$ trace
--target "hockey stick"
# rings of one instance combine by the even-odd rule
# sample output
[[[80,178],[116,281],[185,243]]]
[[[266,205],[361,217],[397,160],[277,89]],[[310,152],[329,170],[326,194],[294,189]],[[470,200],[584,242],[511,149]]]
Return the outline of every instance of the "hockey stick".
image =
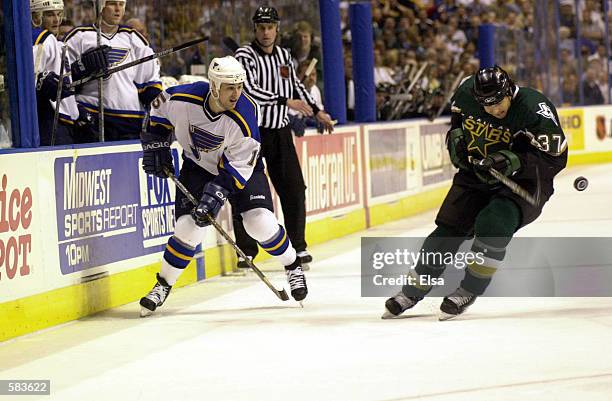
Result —
[[[535,196],[532,195],[525,189],[517,183],[503,174],[497,170],[493,168],[488,169],[489,174],[499,181],[504,185],[509,188],[512,192],[519,196],[534,207],[538,207],[540,202],[539,170],[537,164],[535,167],[536,169],[537,187]],[[469,160],[474,166],[480,161],[470,156]]]
[[[269,280],[260,269],[255,266],[255,265],[237,245],[233,240],[214,218],[207,214],[207,217],[209,221],[213,226],[226,240],[235,250],[238,254],[241,257],[246,261],[249,266],[257,275],[279,299],[286,301],[290,299],[284,288],[279,291]],[[164,171],[175,184],[178,189],[195,205],[199,203],[193,195],[188,190],[169,169],[165,168]]]
[[[98,124],[99,138],[100,142],[105,142],[104,121],[104,96],[103,92],[104,78],[99,76],[98,81]],[[97,24],[96,22],[97,45],[98,49],[101,45],[101,32],[102,14],[103,4],[101,0],[96,0]]]
[[[70,86],[71,89],[89,82],[91,81],[135,66],[170,54],[209,40],[209,36],[207,36],[190,41],[174,47],[169,48],[159,52],[125,64],[83,78],[73,82]]]
[[[239,44],[231,37],[227,36],[222,39],[223,46],[224,45],[233,53],[235,53],[238,49],[240,47]]]
[[[50,145],[53,146],[55,145],[56,133],[58,125],[60,105],[61,105],[62,99],[61,95],[63,86],[64,74],[65,62],[65,58],[67,47],[68,46],[64,45],[61,52],[61,59],[59,79],[58,86],[56,94],[56,98],[54,115],[51,136],[51,141]]]
[[[430,118],[431,121],[435,120],[435,119],[440,117],[446,106],[452,97],[456,89],[459,85],[462,79],[463,79],[464,73],[462,70],[457,77],[456,77],[448,91],[444,99],[443,103],[438,110],[433,118]]]
[[[309,64],[306,70],[305,69],[304,75],[305,77],[309,76],[315,67],[318,61],[318,59],[317,58],[313,58]]]
[[[404,94],[409,95],[412,90],[428,66],[428,62],[424,62],[414,76],[411,81],[408,87],[404,92]],[[402,106],[401,102],[399,102],[397,107],[391,115],[391,119],[395,119],[399,114],[403,114],[406,110],[406,106],[408,102],[407,102]]]

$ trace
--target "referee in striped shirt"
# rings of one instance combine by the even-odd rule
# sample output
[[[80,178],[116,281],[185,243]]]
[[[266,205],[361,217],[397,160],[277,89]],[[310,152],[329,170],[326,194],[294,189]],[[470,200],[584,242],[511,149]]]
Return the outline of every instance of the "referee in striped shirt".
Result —
[[[288,110],[293,109],[307,116],[314,116],[324,126],[324,130],[331,133],[334,125],[329,115],[318,107],[296,75],[292,62],[290,51],[275,45],[278,34],[279,17],[275,7],[261,6],[256,11],[252,19],[254,24],[255,40],[250,44],[236,50],[235,57],[244,65],[247,75],[244,90],[259,103],[260,109],[261,154],[266,160],[268,174],[281,201],[287,233],[303,264],[308,264],[313,258],[308,254],[305,238],[305,193],[306,187],[294,145],[291,130],[289,126]],[[249,256],[255,257],[257,253],[257,243],[246,234],[239,216],[234,216],[234,224],[237,244]],[[239,261],[239,267],[246,267],[246,263]]]

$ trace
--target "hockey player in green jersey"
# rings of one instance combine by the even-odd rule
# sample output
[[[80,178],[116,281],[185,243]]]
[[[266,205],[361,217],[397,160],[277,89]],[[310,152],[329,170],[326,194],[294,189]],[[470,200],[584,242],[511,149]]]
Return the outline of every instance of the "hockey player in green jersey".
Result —
[[[446,141],[452,164],[459,170],[435,220],[436,228],[426,239],[422,247],[425,252],[455,253],[464,240],[474,238],[471,252],[485,252],[484,263],[469,263],[458,289],[444,298],[440,307],[443,320],[456,316],[464,312],[486,289],[505,256],[505,249],[516,231],[535,220],[540,214],[544,204],[554,192],[553,177],[567,165],[567,143],[554,105],[542,94],[534,89],[517,86],[501,67],[482,68],[462,82],[451,100],[451,125]],[[431,286],[405,285],[398,294],[386,301],[384,318],[397,316],[415,305],[431,290]],[[489,173],[491,167],[507,176],[532,194],[538,192],[539,203],[534,206],[502,184]],[[419,276],[441,277],[446,265],[417,264],[414,272]]]

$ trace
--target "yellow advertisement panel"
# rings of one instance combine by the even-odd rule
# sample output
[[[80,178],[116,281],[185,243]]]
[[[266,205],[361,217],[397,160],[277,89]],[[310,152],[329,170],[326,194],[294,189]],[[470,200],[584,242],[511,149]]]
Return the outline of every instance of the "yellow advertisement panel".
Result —
[[[585,145],[584,132],[584,110],[581,108],[576,108],[574,109],[559,109],[558,112],[562,128],[567,138],[569,149],[571,151],[580,150],[584,150]]]

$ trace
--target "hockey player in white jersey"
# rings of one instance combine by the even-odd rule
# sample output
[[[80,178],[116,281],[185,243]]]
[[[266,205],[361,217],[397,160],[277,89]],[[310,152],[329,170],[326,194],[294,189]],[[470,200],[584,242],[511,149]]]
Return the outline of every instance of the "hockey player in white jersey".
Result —
[[[141,137],[143,145],[143,167],[146,172],[161,177],[167,177],[164,168],[174,170],[170,148],[173,133],[183,150],[183,163],[179,179],[200,202],[195,208],[178,189],[175,204],[176,223],[174,235],[169,239],[155,286],[140,302],[142,316],[148,315],[163,304],[172,287],[194,256],[196,247],[203,241],[204,228],[210,224],[205,214],[216,217],[228,197],[233,209],[242,215],[245,229],[250,236],[258,241],[262,248],[284,265],[292,296],[299,302],[307,296],[306,280],[300,262],[283,226],[279,224],[273,212],[270,190],[261,159],[257,104],[242,91],[246,75],[244,68],[234,57],[213,58],[208,71],[209,83],[200,82],[172,87],[163,92],[153,101],[148,129]]]
[[[111,141],[116,140],[135,139],[139,137],[145,110],[153,99],[162,91],[158,62],[154,60],[115,73],[104,79],[103,93],[104,103],[105,139]],[[101,30],[101,49],[103,53],[102,62],[107,62],[106,68],[110,68],[151,55],[153,51],[145,37],[134,29],[120,24],[125,12],[126,0],[99,0],[103,2]],[[72,57],[76,58],[97,48],[97,36],[96,25],[76,27],[66,35],[65,41]],[[92,140],[98,139],[98,81],[91,81],[77,89],[77,104],[90,114],[89,134]],[[92,74],[85,64],[82,69],[72,68],[72,79],[77,80],[82,76]]]
[[[52,130],[60,73],[62,45],[56,38],[63,15],[64,5],[63,0],[30,0],[30,7],[32,20],[33,56],[36,79],[37,108],[40,144],[44,146],[51,144]],[[75,132],[74,127],[79,115],[74,94],[68,89],[69,79],[65,77],[61,95],[62,99],[60,104],[58,124],[56,131],[55,145],[73,144]],[[68,62],[66,58],[64,72],[68,69]]]

